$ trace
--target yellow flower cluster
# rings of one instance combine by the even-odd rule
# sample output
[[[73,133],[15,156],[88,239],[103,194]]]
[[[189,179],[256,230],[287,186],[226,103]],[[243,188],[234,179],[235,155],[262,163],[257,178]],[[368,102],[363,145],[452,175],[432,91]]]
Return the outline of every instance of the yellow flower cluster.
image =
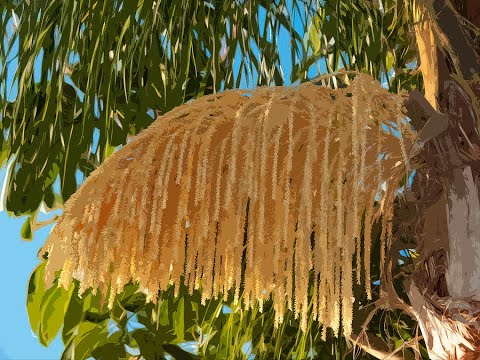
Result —
[[[91,287],[109,295],[111,305],[128,281],[137,281],[150,302],[156,301],[158,293],[173,284],[177,288],[183,281],[190,290],[201,289],[204,301],[212,297],[225,296],[233,289],[234,302],[242,301],[246,309],[256,305],[262,309],[264,302],[272,298],[277,324],[281,323],[286,309],[292,309],[305,329],[309,314],[338,334],[341,328],[345,335],[351,334],[354,278],[358,284],[363,283],[370,298],[370,255],[372,222],[383,213],[383,247],[390,237],[394,191],[405,173],[406,152],[410,145],[408,125],[400,120],[401,97],[389,93],[365,75],[357,75],[351,86],[335,90],[309,83],[293,87],[262,88],[252,93],[230,91],[205,97],[182,106],[157,119],[150,127],[112,156],[96,170],[66,204],[65,211],[52,232],[42,252],[48,252],[47,281],[51,283],[61,270],[59,285],[68,286],[74,277],[81,283],[80,293]],[[308,297],[313,285],[313,296]]]

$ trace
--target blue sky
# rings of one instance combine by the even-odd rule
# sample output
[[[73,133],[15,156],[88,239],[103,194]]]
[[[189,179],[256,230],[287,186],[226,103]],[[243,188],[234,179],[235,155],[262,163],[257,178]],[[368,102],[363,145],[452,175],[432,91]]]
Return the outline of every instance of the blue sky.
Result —
[[[31,272],[38,262],[36,254],[38,250],[45,240],[50,228],[41,229],[36,233],[32,242],[23,242],[20,237],[20,229],[25,219],[10,217],[4,210],[0,214],[0,227],[2,244],[3,258],[0,262],[0,274],[2,274],[2,294],[0,298],[0,307],[3,311],[2,318],[4,324],[0,328],[0,359],[59,359],[63,346],[59,337],[47,348],[43,347],[34,336],[30,329],[26,309],[26,296],[28,281]],[[1,181],[5,178],[5,169],[0,169],[0,176]]]
[[[21,218],[10,217],[5,211],[0,211],[0,226],[3,255],[2,261],[0,261],[0,273],[2,277],[2,294],[0,298],[0,307],[3,311],[2,318],[4,325],[0,327],[0,359],[26,359],[59,359],[63,346],[59,337],[48,348],[42,347],[31,331],[26,310],[26,297],[28,281],[31,272],[38,262],[37,253],[40,247],[44,242],[48,234],[50,227],[39,230],[32,242],[23,242],[20,237],[20,230],[25,219]],[[18,50],[18,40],[14,45],[8,58],[7,83],[7,99],[13,102],[17,93],[17,88],[13,82],[14,73],[18,65],[16,57]],[[6,172],[6,168],[0,168],[0,183],[3,187]],[[8,30],[12,30],[12,20],[7,24]],[[8,39],[3,39],[4,44],[6,47]]]

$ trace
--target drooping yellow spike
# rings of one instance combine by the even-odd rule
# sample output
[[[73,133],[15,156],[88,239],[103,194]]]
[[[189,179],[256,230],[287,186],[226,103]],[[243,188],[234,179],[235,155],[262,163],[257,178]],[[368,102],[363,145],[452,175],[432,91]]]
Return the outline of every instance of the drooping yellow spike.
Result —
[[[351,87],[334,90],[308,83],[292,88],[262,88],[250,94],[239,91],[227,91],[222,94],[207,96],[178,108],[161,117],[97,169],[65,205],[65,210],[39,254],[49,253],[45,271],[46,281],[51,284],[60,270],[59,284],[66,287],[75,279],[80,282],[80,294],[90,288],[99,289],[111,307],[128,282],[136,282],[149,301],[156,302],[160,292],[173,285],[176,294],[183,280],[191,294],[195,289],[202,290],[202,302],[221,297],[249,308],[273,302],[276,326],[282,323],[286,312],[291,310],[300,321],[302,330],[306,330],[312,317],[323,323],[322,337],[326,337],[326,328],[331,327],[336,335],[352,332],[353,287],[364,279],[367,296],[371,299],[370,268],[373,223],[377,213],[383,214],[383,232],[387,247],[392,243],[392,212],[394,200],[394,187],[404,175],[413,136],[409,128],[403,125],[399,108],[401,98],[389,93],[364,75],[357,75]],[[383,131],[382,121],[398,124],[400,136]],[[365,222],[362,242],[361,219],[365,212]],[[368,91],[368,100],[358,97]]]

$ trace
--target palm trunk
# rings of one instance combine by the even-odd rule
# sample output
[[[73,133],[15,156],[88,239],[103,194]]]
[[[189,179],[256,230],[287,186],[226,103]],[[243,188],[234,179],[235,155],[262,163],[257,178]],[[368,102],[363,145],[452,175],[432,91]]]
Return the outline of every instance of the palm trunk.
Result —
[[[470,165],[462,168],[452,169],[453,175],[451,180],[447,185],[447,196],[448,202],[447,211],[449,246],[450,244],[448,265],[446,275],[446,280],[448,291],[451,297],[456,298],[472,298],[480,301],[480,206],[478,189]]]
[[[439,198],[446,199],[446,211],[443,215],[448,230],[439,236],[446,239],[422,238],[428,257],[418,268],[408,292],[413,311],[419,323],[431,359],[478,359],[480,355],[480,331],[476,321],[480,313],[480,205],[478,176],[480,172],[478,163],[480,144],[480,138],[477,131],[478,116],[475,108],[478,98],[471,79],[480,67],[475,47],[468,34],[463,32],[457,12],[474,22],[479,20],[480,3],[476,1],[458,0],[453,5],[448,1],[433,0],[431,11],[437,18],[420,21],[416,31],[416,35],[425,87],[425,97],[433,108],[428,111],[444,114],[448,119],[448,126],[444,132],[425,146],[420,156],[427,165],[418,180],[431,178],[433,173],[442,186],[444,194]],[[456,66],[440,49],[439,34],[433,27],[434,22],[438,25],[442,38],[450,40],[449,48],[459,60]],[[419,191],[417,198],[424,201],[432,200],[423,198],[428,193]],[[439,223],[425,218],[425,224]],[[425,228],[422,234],[433,233]],[[425,211],[423,215],[428,217],[431,212]],[[437,244],[447,244],[445,249]],[[425,186],[428,182],[416,186]]]

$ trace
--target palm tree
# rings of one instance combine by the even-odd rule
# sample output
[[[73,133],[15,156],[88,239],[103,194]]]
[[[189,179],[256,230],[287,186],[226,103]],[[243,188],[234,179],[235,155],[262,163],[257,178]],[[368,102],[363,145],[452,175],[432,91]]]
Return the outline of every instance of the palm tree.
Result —
[[[31,326],[46,346],[62,328],[65,358],[111,357],[176,358],[327,358],[362,354],[367,358],[475,358],[480,346],[477,324],[480,270],[477,238],[480,203],[477,186],[478,131],[479,5],[472,1],[431,0],[427,1],[229,1],[199,1],[84,1],[56,2],[18,1],[1,5],[2,53],[2,161],[10,161],[5,208],[17,215],[29,215],[21,234],[27,240],[41,224],[35,220],[39,207],[66,208],[40,255],[46,259],[31,275],[27,301]],[[260,89],[250,94],[223,91],[241,86],[248,78],[258,85],[284,85],[278,38],[289,38],[292,70],[288,83],[304,83],[316,65],[331,73],[314,81],[334,90],[309,83],[291,88]],[[279,262],[275,244],[283,241],[279,233],[263,231],[260,222],[271,229],[284,209],[293,209],[285,214],[286,288],[281,288],[277,270],[269,273]],[[244,183],[260,185],[259,191],[231,186],[235,194],[222,215],[215,204],[229,198],[229,181],[221,188],[222,173],[234,180],[236,164],[240,175],[261,174]],[[195,211],[191,222],[183,215],[179,231],[167,198]],[[17,94],[11,99],[8,65],[18,45]],[[237,162],[228,146],[236,137],[251,155]],[[154,227],[160,238],[142,240],[138,228]],[[186,191],[174,190],[185,181],[196,191],[191,200],[181,200]],[[263,196],[276,188],[284,201],[282,208]],[[158,172],[163,179],[153,194],[145,189]],[[278,167],[278,183],[262,184],[268,173]],[[197,147],[189,135],[206,121]],[[390,94],[361,75],[365,72],[388,87]],[[233,226],[221,228],[222,221],[234,220],[237,213],[237,238]],[[78,193],[77,172],[89,177]],[[222,268],[241,273],[233,282]],[[127,141],[159,117],[155,123],[124,147]],[[175,232],[186,234],[187,241],[172,241]],[[211,162],[208,148],[224,155]],[[307,174],[316,168],[324,169],[317,179]],[[170,261],[156,264],[159,252]],[[259,290],[276,285],[273,295]],[[320,213],[314,222],[309,220],[314,209]],[[196,274],[201,265],[209,277]],[[220,110],[223,120],[211,123]],[[168,219],[157,221],[164,208]],[[232,261],[225,266],[218,254]],[[197,201],[212,207],[203,211]],[[213,162],[212,171],[201,164]],[[319,143],[325,147],[317,157]],[[320,294],[331,294],[319,302]],[[256,134],[265,141],[256,143]]]

